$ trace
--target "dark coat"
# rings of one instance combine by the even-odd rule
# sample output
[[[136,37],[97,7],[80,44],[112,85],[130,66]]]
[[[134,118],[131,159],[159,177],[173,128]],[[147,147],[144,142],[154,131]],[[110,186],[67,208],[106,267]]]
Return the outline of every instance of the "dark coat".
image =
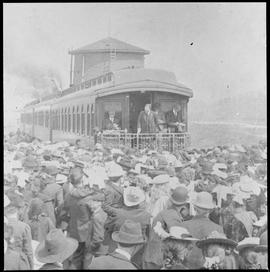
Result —
[[[154,133],[158,131],[158,126],[157,128],[158,121],[155,113],[151,111],[150,112],[148,116],[145,112],[146,111],[141,111],[138,118],[137,125],[137,129],[140,128],[141,128],[141,133]]]
[[[180,213],[176,211],[174,207],[169,208],[162,211],[154,218],[151,230],[150,231],[150,236],[144,252],[143,261],[143,267],[145,268],[149,267],[149,265],[154,269],[159,269],[162,267],[162,263],[163,255],[161,250],[162,246],[162,242],[158,235],[154,232],[153,227],[155,227],[158,221],[159,222],[160,222],[162,226],[165,231],[169,232],[170,227],[175,226],[179,226],[183,221],[183,219]]]
[[[31,234],[31,230],[28,224],[25,223],[15,219],[10,219],[8,224],[11,228],[12,226],[13,232],[14,242],[10,243],[9,246],[10,249],[19,252],[20,256],[20,262],[22,267],[26,268],[26,270],[32,269],[34,264],[33,261],[33,254],[31,241],[32,239]]]
[[[180,226],[186,228],[190,233],[193,237],[200,239],[206,238],[211,232],[216,231],[223,233],[223,229],[222,226],[216,224],[207,218],[202,216],[194,216],[191,220],[185,221],[180,224]],[[192,250],[190,255],[188,256],[187,261],[187,266],[194,269],[198,269],[203,266],[204,262],[204,261],[201,249],[195,246]]]
[[[66,197],[64,204],[64,208],[67,214],[69,214],[70,218],[68,224],[68,231],[71,237],[79,241],[80,242],[86,242],[91,232],[91,220],[92,212],[90,204],[91,199],[91,195],[84,198],[79,198],[75,197],[70,194],[69,193]]]
[[[106,270],[124,270],[136,270],[137,268],[124,256],[118,253],[115,252],[111,254],[110,255],[102,256],[95,258],[93,258],[93,260],[89,267],[87,268],[90,270],[101,270],[99,269]]]
[[[52,181],[52,182],[47,184],[45,188],[42,190],[42,194],[45,194],[50,199],[47,201],[45,201],[46,210],[48,215],[52,221],[54,225],[56,225],[55,208],[60,206],[63,202],[63,191],[61,186]]]
[[[177,115],[174,114],[172,110],[168,112],[167,111],[166,117],[166,121],[168,126],[171,130],[171,132],[178,132],[178,128],[175,126],[170,123],[174,123],[178,122],[183,123],[183,120],[182,115],[180,111],[177,112]]]

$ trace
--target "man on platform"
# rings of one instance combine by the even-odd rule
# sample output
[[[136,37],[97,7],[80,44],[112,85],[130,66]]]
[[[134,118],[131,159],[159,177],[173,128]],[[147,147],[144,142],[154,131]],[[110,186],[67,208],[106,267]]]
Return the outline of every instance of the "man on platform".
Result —
[[[113,111],[109,111],[109,118],[104,120],[104,124],[103,127],[104,130],[120,130],[120,121],[116,118],[115,117],[115,112]]]
[[[181,111],[181,106],[178,104],[174,104],[172,110],[167,113],[166,116],[166,120],[168,127],[170,131],[171,132],[175,133],[179,132],[183,132],[185,128],[185,126],[183,118]]]
[[[141,111],[138,118],[137,127],[137,133],[154,133],[158,131],[157,124],[158,124],[156,115],[155,115],[153,111],[151,111],[151,104],[146,104],[144,110],[145,111]]]

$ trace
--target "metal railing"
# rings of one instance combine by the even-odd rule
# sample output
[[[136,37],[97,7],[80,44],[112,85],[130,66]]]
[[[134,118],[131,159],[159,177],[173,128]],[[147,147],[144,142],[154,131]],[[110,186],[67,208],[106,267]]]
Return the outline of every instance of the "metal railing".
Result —
[[[101,143],[103,146],[112,147],[118,148],[124,146],[132,148],[141,149],[147,149],[163,151],[164,150],[168,151],[173,152],[180,149],[184,149],[191,145],[191,138],[189,133],[142,133],[138,134],[134,133],[128,133],[124,131],[114,131],[116,132],[105,133],[101,133],[97,138],[97,142]]]

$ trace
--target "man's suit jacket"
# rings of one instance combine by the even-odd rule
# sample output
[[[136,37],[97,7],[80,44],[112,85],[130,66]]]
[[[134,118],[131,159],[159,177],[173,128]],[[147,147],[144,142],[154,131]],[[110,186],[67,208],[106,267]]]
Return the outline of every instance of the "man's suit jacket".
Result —
[[[178,132],[178,128],[174,126],[170,126],[169,123],[182,122],[183,124],[183,120],[182,115],[180,111],[177,112],[177,114],[176,116],[172,110],[168,112],[167,111],[166,117],[166,121],[168,126],[171,130],[171,132]]]
[[[66,211],[69,215],[70,217],[68,225],[68,230],[70,237],[74,238],[80,242],[86,242],[90,235],[92,231],[92,225],[91,220],[92,212],[91,207],[90,205],[92,196],[89,196],[82,198],[75,197],[70,194],[68,194],[65,200],[64,207]]]
[[[106,130],[115,130],[114,124],[116,124],[119,128],[120,129],[121,129],[120,125],[120,121],[117,119],[115,117],[113,121],[109,120],[111,119],[106,119],[104,120],[103,129]]]
[[[221,232],[219,233],[224,233],[223,230],[222,226],[216,224],[206,217],[200,216],[195,216],[190,220],[182,222],[179,226],[186,228],[190,233],[193,237],[200,239],[206,238],[211,232],[216,231]],[[187,259],[187,263],[188,267],[195,269],[199,269],[199,268],[203,267],[204,261],[204,260],[201,249],[197,248],[199,247],[194,246],[190,254]]]
[[[158,124],[157,118],[154,112],[151,111],[149,114],[146,114],[145,111],[141,111],[139,115],[137,125],[137,129],[140,128],[141,128],[141,133],[153,133],[158,131],[157,122]]]
[[[102,256],[94,258],[93,258],[92,262],[88,268],[90,270],[101,270],[99,269],[106,270],[130,270],[136,270],[137,268],[124,256],[116,252],[115,252],[110,255]]]

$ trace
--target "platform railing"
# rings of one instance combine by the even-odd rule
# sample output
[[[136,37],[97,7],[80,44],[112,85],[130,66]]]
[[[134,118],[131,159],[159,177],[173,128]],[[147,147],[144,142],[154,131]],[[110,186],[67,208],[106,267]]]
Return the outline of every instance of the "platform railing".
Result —
[[[119,147],[124,146],[137,149],[145,149],[158,150],[162,151],[164,150],[168,151],[173,152],[180,149],[184,149],[191,145],[191,138],[189,133],[139,133],[141,134],[133,133],[128,133],[124,131],[116,131],[114,132],[106,133],[102,133],[97,137],[97,141],[104,146],[119,148]]]

